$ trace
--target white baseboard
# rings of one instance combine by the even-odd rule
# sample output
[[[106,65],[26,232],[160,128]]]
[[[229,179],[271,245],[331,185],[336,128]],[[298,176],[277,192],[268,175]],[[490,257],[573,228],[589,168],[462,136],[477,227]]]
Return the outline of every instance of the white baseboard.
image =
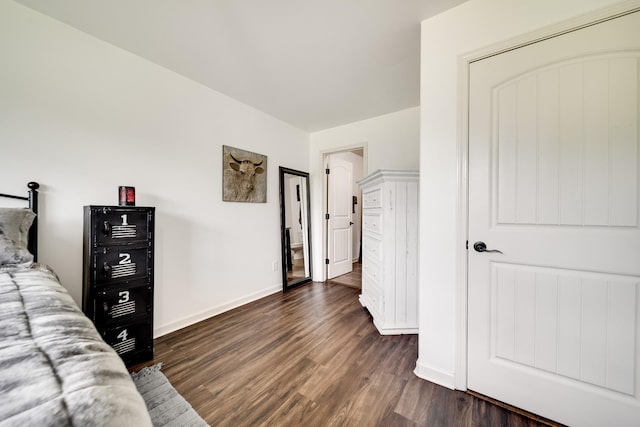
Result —
[[[414,374],[420,378],[434,383],[450,389],[455,390],[455,377],[453,373],[441,371],[442,370],[435,369],[423,364],[418,359],[414,373]]]
[[[252,294],[206,310],[183,318],[165,325],[154,328],[154,339],[212,317],[241,306],[256,300],[278,292],[282,292],[282,286],[276,286]]]

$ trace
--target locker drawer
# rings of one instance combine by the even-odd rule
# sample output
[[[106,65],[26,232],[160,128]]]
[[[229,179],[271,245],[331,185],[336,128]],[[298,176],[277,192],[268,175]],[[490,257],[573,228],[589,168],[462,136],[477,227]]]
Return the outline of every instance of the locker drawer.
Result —
[[[147,209],[123,208],[114,209],[106,208],[95,209],[95,214],[92,219],[92,226],[94,229],[92,233],[97,244],[111,244],[128,243],[136,241],[144,241],[150,238],[152,228],[151,215],[149,215]]]
[[[103,338],[123,359],[139,352],[145,352],[153,348],[152,327],[149,320],[126,324],[121,326],[105,329],[102,334]]]
[[[152,287],[146,283],[135,286],[121,287],[107,286],[96,291],[96,311],[95,309],[96,322],[102,324],[106,322],[121,321],[126,321],[132,318],[148,314],[152,312],[153,298]]]
[[[112,247],[97,248],[95,254],[95,265],[93,271],[95,284],[103,284],[111,282],[144,278],[149,274],[149,269],[151,262],[151,250],[148,246],[140,247],[120,247],[116,246]]]

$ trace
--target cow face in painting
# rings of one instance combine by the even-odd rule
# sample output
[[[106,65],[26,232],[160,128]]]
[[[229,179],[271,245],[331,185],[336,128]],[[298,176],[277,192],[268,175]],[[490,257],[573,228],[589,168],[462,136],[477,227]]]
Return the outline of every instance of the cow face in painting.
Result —
[[[261,174],[265,171],[261,166],[263,161],[256,163],[249,160],[239,160],[231,154],[230,155],[232,160],[228,165],[235,171],[235,175],[233,185],[236,195],[237,200],[242,201],[248,201],[254,189],[255,178],[256,174]]]

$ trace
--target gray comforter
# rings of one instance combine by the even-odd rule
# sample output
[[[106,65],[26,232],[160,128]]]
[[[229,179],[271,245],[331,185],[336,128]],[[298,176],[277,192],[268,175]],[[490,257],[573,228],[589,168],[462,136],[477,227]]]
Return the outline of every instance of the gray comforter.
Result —
[[[86,318],[50,269],[41,264],[34,264],[31,268],[0,270],[0,426],[150,426],[151,422],[144,402],[134,385],[124,364],[114,351],[102,340],[90,320]]]

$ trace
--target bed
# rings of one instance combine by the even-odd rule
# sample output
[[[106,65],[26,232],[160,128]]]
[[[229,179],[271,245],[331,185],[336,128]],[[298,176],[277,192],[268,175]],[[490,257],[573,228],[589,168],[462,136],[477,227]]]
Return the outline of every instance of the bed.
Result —
[[[38,183],[29,183],[28,196],[0,194],[0,196],[29,201],[29,207],[0,208],[0,426],[151,426],[150,418],[143,399],[137,390],[123,362],[111,347],[104,342],[90,320],[85,316],[59,281],[54,271],[45,264],[37,262],[37,209]]]

